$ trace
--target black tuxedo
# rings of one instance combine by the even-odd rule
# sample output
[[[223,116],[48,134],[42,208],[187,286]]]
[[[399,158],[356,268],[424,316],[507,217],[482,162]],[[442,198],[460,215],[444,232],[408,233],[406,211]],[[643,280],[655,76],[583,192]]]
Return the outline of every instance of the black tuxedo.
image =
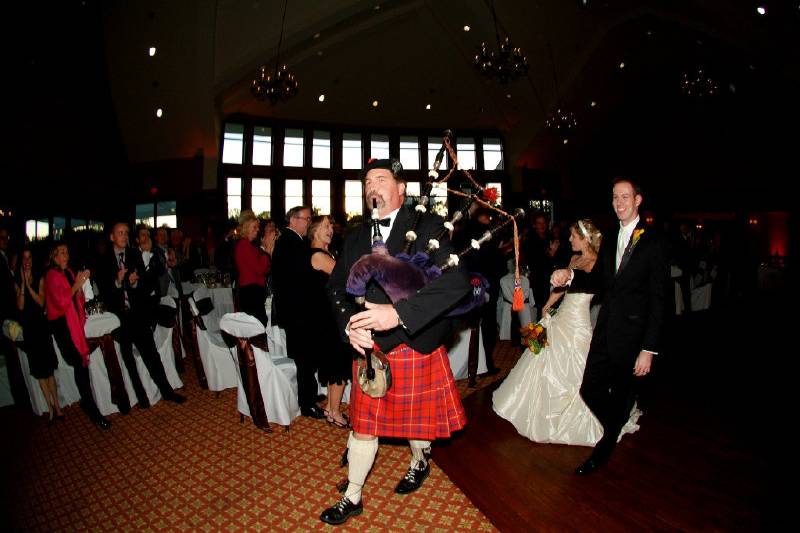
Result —
[[[309,303],[314,301],[309,292],[312,282],[313,271],[310,261],[310,247],[307,241],[291,229],[287,228],[276,241],[271,264],[273,283],[273,322],[285,329],[288,356],[294,360],[297,366],[298,378],[298,401],[302,410],[314,408],[318,385],[315,375],[317,368],[317,354],[325,348],[314,343],[313,324],[314,309],[309,308]]]
[[[619,271],[616,267],[616,248],[619,230],[606,233],[596,264],[591,273],[575,270],[572,287],[576,289],[586,288],[597,291],[602,304],[595,327],[580,394],[604,427],[604,436],[597,445],[596,452],[603,454],[602,460],[610,453],[633,405],[635,380],[633,374],[636,359],[642,350],[659,353],[669,284],[668,263],[662,241],[653,230],[640,225],[635,229],[644,231],[634,245],[632,235],[621,261]]]
[[[154,254],[148,267],[144,265],[140,251],[129,247],[124,250],[124,264],[127,271],[120,287],[116,285],[117,275],[120,269],[118,255],[113,248],[100,262],[96,281],[107,310],[117,315],[122,325],[115,332],[115,337],[119,343],[122,357],[127,369],[140,404],[147,404],[147,398],[138,373],[131,346],[135,344],[152,378],[164,397],[170,397],[174,392],[169,384],[158,352],[154,341],[152,328],[155,322],[157,306],[160,298],[159,281],[163,266],[158,259],[158,255]],[[135,271],[140,276],[136,284],[131,284],[130,275]]]
[[[462,267],[450,268],[441,276],[409,297],[393,304],[405,326],[382,332],[375,332],[373,338],[382,351],[386,352],[403,343],[421,353],[430,353],[444,343],[452,332],[453,320],[442,316],[468,294],[471,289],[468,276]],[[346,283],[351,267],[361,256],[371,253],[371,224],[364,224],[346,236],[341,256],[337,262],[329,281],[328,291],[342,335],[352,315],[362,310],[346,292]],[[390,254],[394,255],[402,251],[405,241],[405,235],[413,223],[414,214],[402,206],[397,215],[386,243]],[[411,250],[411,254],[426,247],[429,239],[437,235],[443,227],[443,220],[436,215],[424,214],[416,231],[417,238]],[[379,304],[391,303],[388,297],[378,284],[373,281],[367,286],[366,301]],[[441,266],[453,251],[450,240],[446,237],[440,240],[440,247],[434,254],[433,263]]]

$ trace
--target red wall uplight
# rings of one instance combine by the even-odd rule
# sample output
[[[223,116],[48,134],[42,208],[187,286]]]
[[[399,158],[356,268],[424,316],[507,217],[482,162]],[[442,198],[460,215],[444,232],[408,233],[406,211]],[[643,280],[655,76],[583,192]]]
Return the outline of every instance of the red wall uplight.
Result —
[[[782,257],[786,257],[789,247],[789,212],[768,212],[763,214],[761,221],[768,246],[768,253],[771,257],[776,255]]]

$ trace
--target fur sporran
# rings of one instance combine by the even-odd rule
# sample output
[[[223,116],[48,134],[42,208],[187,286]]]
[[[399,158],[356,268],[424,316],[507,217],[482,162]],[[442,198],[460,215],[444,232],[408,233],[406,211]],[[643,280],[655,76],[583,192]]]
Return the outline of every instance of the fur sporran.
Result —
[[[363,393],[373,398],[380,398],[384,397],[391,386],[392,382],[392,378],[391,371],[388,359],[384,354],[378,351],[374,351],[371,355],[371,364],[374,371],[374,379],[368,379],[367,374],[367,369],[366,358],[359,358],[358,363],[357,377],[358,383]]]

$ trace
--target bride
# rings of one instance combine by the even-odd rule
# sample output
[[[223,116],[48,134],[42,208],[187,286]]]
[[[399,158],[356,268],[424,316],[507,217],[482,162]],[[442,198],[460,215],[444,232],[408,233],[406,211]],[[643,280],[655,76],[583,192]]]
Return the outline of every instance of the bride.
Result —
[[[493,396],[493,406],[496,413],[511,422],[520,434],[536,442],[592,446],[602,437],[602,426],[585,404],[579,393],[592,335],[590,316],[590,304],[593,294],[572,291],[553,291],[543,309],[543,324],[547,331],[548,345],[537,354],[527,349]],[[570,227],[570,241],[574,254],[568,267],[590,272],[594,266],[602,235],[590,220],[582,219]],[[620,434],[635,432],[640,427],[635,423],[641,413],[634,407],[629,420]],[[556,315],[551,317],[548,312],[563,295],[564,299]]]

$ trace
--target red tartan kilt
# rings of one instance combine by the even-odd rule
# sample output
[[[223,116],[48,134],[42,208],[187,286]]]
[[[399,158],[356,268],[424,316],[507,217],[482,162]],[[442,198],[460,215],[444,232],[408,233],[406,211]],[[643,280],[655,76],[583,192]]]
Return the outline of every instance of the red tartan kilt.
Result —
[[[446,350],[441,346],[428,355],[417,352],[403,343],[386,354],[389,360],[392,376],[392,384],[384,398],[372,398],[362,392],[357,381],[358,360],[353,363],[353,386],[351,390],[350,418],[354,432],[370,435],[422,440],[431,440],[450,437],[451,433],[462,428],[467,421],[459,394],[455,385]]]

